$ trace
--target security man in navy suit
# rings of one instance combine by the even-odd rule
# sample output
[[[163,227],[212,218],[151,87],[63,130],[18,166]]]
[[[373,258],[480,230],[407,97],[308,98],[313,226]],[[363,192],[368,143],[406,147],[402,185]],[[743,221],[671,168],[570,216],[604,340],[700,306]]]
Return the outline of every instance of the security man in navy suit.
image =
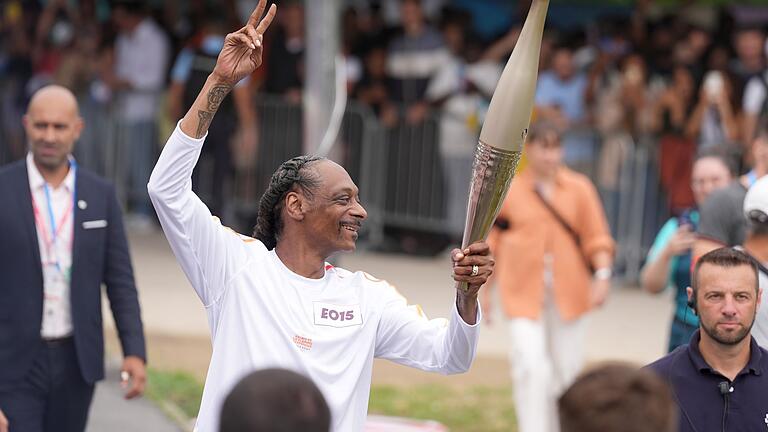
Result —
[[[58,86],[46,86],[33,95],[23,120],[29,147],[27,158],[0,169],[0,264],[0,432],[84,431],[95,383],[104,378],[104,350],[100,286],[104,284],[119,335],[124,356],[121,375],[128,399],[142,394],[145,383],[145,345],[139,305],[121,213],[113,187],[104,180],[78,167],[71,153],[83,127],[75,97],[68,89]]]

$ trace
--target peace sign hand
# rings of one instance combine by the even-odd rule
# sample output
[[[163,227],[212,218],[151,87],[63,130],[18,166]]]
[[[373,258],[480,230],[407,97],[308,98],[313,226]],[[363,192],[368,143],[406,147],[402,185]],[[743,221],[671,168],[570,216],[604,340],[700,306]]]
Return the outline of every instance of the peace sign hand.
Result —
[[[266,0],[260,0],[245,26],[233,33],[228,34],[225,39],[224,45],[218,57],[216,65],[212,73],[216,79],[232,86],[251,73],[261,65],[263,48],[262,43],[263,35],[269,27],[275,16],[277,8],[275,4],[272,4],[263,19],[260,19],[266,7]]]

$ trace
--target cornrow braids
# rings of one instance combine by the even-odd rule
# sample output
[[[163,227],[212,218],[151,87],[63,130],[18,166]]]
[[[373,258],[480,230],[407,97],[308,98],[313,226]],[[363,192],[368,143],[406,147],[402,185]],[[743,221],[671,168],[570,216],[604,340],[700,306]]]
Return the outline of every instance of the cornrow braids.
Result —
[[[272,176],[268,187],[260,199],[256,224],[254,228],[254,237],[262,242],[268,250],[274,249],[282,229],[281,211],[283,206],[284,198],[287,193],[297,187],[304,193],[311,196],[320,181],[315,173],[306,169],[315,162],[326,158],[315,156],[298,156],[282,163]]]

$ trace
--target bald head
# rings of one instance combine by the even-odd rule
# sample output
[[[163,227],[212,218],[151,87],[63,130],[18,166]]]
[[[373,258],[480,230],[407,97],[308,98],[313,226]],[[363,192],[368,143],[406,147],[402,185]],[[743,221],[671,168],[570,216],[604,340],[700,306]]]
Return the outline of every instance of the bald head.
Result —
[[[32,97],[28,106],[27,115],[33,110],[42,106],[54,106],[63,112],[70,112],[79,118],[79,110],[77,100],[73,93],[65,87],[57,85],[48,85],[35,92]]]
[[[80,117],[77,101],[71,91],[62,86],[52,85],[41,88],[33,95],[23,120],[29,147],[38,168],[42,173],[66,170],[68,166],[68,155],[72,152],[75,142],[79,137],[84,123]]]

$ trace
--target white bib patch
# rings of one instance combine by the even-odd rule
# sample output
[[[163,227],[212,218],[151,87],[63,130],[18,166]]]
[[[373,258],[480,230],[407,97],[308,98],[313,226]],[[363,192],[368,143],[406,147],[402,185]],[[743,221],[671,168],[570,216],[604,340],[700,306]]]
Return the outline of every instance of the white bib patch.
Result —
[[[314,324],[319,326],[342,327],[358,326],[362,324],[362,317],[359,304],[349,305],[337,305],[325,303],[314,302]]]

